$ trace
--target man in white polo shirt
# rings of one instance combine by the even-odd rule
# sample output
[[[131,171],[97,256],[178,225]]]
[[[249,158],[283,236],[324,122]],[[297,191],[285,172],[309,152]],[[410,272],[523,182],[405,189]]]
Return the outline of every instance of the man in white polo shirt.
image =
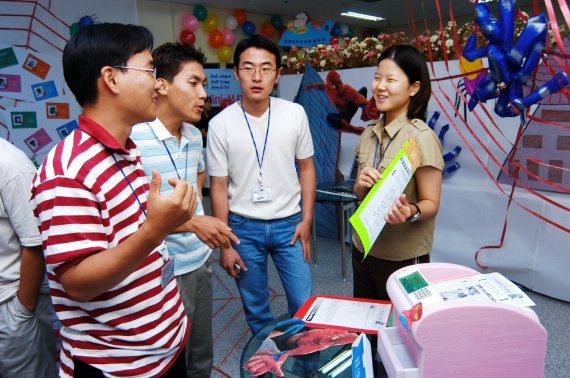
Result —
[[[210,257],[213,248],[223,245],[229,247],[231,240],[238,241],[224,222],[214,217],[205,216],[201,201],[201,191],[206,177],[201,134],[197,128],[184,121],[195,122],[200,120],[207,95],[205,90],[206,76],[203,67],[205,59],[204,54],[192,46],[179,43],[166,43],[153,50],[153,61],[156,68],[159,85],[157,104],[157,117],[154,121],[142,123],[135,126],[131,135],[141,153],[143,168],[150,178],[153,169],[159,171],[162,178],[161,193],[166,194],[172,191],[172,187],[168,184],[168,179],[177,178],[192,184],[199,195],[195,217],[166,238],[169,254],[173,258],[175,274],[186,312],[192,325],[186,346],[188,378],[201,377],[210,377],[213,359],[212,326],[212,271]]]
[[[264,36],[255,35],[238,43],[234,55],[234,73],[242,88],[243,100],[228,107],[209,122],[207,153],[208,170],[211,177],[211,195],[213,214],[228,223],[241,242],[228,248],[221,247],[220,264],[236,281],[241,296],[248,325],[254,334],[273,320],[269,298],[267,270],[267,259],[271,256],[280,276],[287,297],[289,313],[294,313],[309,297],[312,291],[310,267],[310,232],[313,216],[316,186],[316,178],[313,160],[313,146],[306,114],[301,105],[269,96],[280,76],[280,53],[275,43]],[[236,267],[236,263],[241,269],[241,274]],[[297,174],[296,162],[300,170]]]

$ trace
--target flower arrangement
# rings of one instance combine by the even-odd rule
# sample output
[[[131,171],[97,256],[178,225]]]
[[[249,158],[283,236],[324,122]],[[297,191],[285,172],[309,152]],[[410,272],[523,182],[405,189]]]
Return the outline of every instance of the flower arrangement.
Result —
[[[392,34],[381,34],[377,37],[368,37],[360,40],[356,37],[351,38],[345,37],[343,47],[340,44],[328,45],[319,44],[310,48],[301,48],[294,46],[289,50],[288,55],[282,57],[282,64],[284,68],[284,73],[302,73],[306,64],[310,62],[315,69],[321,71],[327,71],[333,69],[353,68],[360,67],[374,66],[383,50],[393,45],[407,43],[407,38],[405,32],[399,32]]]
[[[320,44],[310,48],[301,48],[293,46],[289,51],[287,55],[282,57],[283,73],[302,73],[306,64],[310,63],[318,71],[326,71],[334,69],[365,67],[375,66],[380,54],[387,48],[394,45],[405,44],[412,44],[420,51],[429,62],[431,49],[431,60],[444,60],[444,49],[449,59],[458,59],[467,41],[474,31],[477,36],[477,46],[483,46],[488,42],[479,30],[475,22],[471,21],[458,27],[453,21],[449,21],[443,30],[438,30],[433,33],[427,31],[410,40],[404,31],[390,34],[380,34],[376,37],[367,37],[363,39],[344,37],[342,44],[326,45]],[[514,34],[515,40],[524,28],[529,17],[524,11],[518,10],[515,19]],[[548,37],[550,47],[555,44],[553,33],[549,30]],[[563,26],[559,29],[562,35],[569,35],[568,30]],[[454,27],[456,28],[458,47],[455,42]]]
[[[455,21],[449,21],[443,30],[437,30],[433,35],[426,31],[410,41],[410,43],[417,48],[424,56],[428,61],[430,58],[430,53],[433,60],[444,60],[444,49],[448,59],[459,59],[459,56],[471,34],[475,32],[477,36],[477,43],[480,47],[485,44],[486,40],[482,33],[478,30],[477,25],[472,21],[467,23],[460,27],[456,27]],[[454,32],[454,26],[456,28],[457,40],[460,46],[456,46]]]

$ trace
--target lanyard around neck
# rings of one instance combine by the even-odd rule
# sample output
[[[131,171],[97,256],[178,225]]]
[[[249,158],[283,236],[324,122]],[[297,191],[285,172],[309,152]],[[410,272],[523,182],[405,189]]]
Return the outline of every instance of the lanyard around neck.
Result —
[[[393,139],[390,138],[384,150],[385,151],[381,151],[381,140],[382,138],[380,136],[380,140],[376,140],[376,149],[375,147],[373,162],[374,168],[378,169],[379,166],[381,162],[384,157],[385,153],[387,150]],[[380,148],[380,157],[378,161],[376,161],[377,155],[377,153]]]
[[[269,103],[268,115],[267,126],[264,143],[262,154],[260,159],[256,142],[249,123],[244,107],[242,102],[242,111],[253,143],[258,164],[259,168],[259,182],[262,187],[262,167],[264,159],[267,144],[269,128],[270,128],[271,104],[271,100]]]
[[[164,140],[162,140],[164,146],[169,156],[175,171],[179,179],[182,180],[180,175],[179,174],[178,169],[170,152]],[[185,175],[184,181],[188,180],[187,179],[188,159],[188,148],[187,146],[186,153],[186,157],[185,168],[184,177]]]
[[[117,160],[114,154],[110,155],[112,156],[114,160],[116,165],[119,169],[127,182],[139,205],[140,208],[145,216],[146,218],[146,211],[142,205],[142,204],[132,185],[131,181],[128,178],[120,165]]]

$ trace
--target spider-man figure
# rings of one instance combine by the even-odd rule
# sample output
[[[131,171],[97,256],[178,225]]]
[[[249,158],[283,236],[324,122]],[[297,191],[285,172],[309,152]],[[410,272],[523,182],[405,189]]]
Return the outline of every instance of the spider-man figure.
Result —
[[[340,132],[346,132],[360,135],[365,128],[360,126],[355,126],[350,123],[358,108],[363,108],[361,118],[364,122],[373,119],[378,118],[379,114],[373,99],[367,100],[367,89],[364,87],[358,91],[351,86],[343,82],[340,75],[337,71],[330,71],[327,75],[325,83],[307,84],[306,89],[315,89],[324,90],[333,105],[337,108],[338,113],[328,113],[327,118],[328,124]]]

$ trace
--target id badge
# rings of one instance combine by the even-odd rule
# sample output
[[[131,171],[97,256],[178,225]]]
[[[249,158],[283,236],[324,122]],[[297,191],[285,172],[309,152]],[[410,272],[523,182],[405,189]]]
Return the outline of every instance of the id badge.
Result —
[[[261,202],[267,202],[272,200],[271,188],[264,188],[262,189],[254,190],[252,194],[252,199],[254,203]]]
[[[161,275],[161,288],[164,289],[173,278],[174,276],[174,262],[171,258],[163,265]]]
[[[174,261],[168,255],[167,247],[164,242],[159,248],[163,261],[165,262],[161,270],[161,287],[163,290],[174,277]]]

